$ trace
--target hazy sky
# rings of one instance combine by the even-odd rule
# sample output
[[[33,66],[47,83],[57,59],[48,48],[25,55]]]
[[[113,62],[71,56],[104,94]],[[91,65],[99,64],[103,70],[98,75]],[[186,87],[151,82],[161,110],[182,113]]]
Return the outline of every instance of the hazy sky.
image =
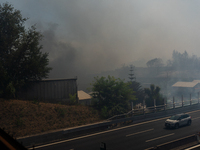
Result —
[[[123,65],[146,66],[146,61],[156,58],[161,58],[164,62],[172,57],[172,51],[175,50],[181,53],[187,51],[189,55],[196,55],[200,57],[200,1],[198,0],[189,1],[183,0],[126,0],[16,0],[8,0],[15,8],[21,10],[22,16],[30,18],[26,23],[27,28],[36,23],[36,28],[43,33],[44,37],[42,43],[44,52],[49,52],[50,65],[53,69],[50,75],[52,77],[74,77],[81,73],[95,73],[108,70],[112,70],[119,68]],[[7,1],[0,0],[1,4]]]

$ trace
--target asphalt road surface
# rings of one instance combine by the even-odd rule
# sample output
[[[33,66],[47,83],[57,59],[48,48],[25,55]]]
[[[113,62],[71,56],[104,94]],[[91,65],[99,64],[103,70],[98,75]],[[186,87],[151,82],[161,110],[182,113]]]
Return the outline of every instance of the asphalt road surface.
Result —
[[[35,147],[35,149],[40,150],[99,150],[101,142],[105,142],[107,150],[146,150],[157,145],[161,145],[171,141],[175,140],[200,132],[200,110],[196,111],[188,112],[192,117],[192,122],[191,126],[187,126],[181,127],[177,129],[165,129],[164,122],[168,117],[157,119],[152,120],[130,125],[104,131],[73,138],[57,142],[39,146]]]

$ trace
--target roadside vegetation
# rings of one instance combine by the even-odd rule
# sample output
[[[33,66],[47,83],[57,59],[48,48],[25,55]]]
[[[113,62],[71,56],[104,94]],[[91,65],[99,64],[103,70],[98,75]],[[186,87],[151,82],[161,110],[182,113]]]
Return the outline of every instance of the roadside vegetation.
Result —
[[[136,104],[142,103],[143,106],[143,100],[145,100],[145,104],[149,107],[154,106],[154,99],[157,105],[163,105],[164,103],[164,99],[163,95],[160,94],[160,87],[156,86],[153,84],[150,85],[150,88],[145,88],[143,89],[139,83],[135,81],[125,82],[119,78],[117,79],[113,77],[109,76],[107,78],[105,77],[95,77],[91,88],[92,93],[91,95],[93,99],[92,104],[93,107],[100,112],[101,117],[105,118],[106,119],[115,115],[123,114],[129,112],[131,109],[131,103]]]
[[[136,98],[134,94],[133,95],[134,91],[130,88],[130,84],[129,83],[125,83],[123,80],[114,78],[113,76],[108,76],[107,78],[105,77],[95,77],[94,80],[95,80],[92,84],[92,90],[91,88],[93,100],[93,107],[99,111],[100,111],[101,115],[103,118],[107,118],[112,116],[125,113],[129,111],[130,111],[131,107],[130,102],[136,100]]]

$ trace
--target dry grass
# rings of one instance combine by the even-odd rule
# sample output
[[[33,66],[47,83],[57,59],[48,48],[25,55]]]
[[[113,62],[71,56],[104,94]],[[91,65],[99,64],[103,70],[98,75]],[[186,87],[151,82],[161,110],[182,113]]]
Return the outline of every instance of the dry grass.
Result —
[[[90,107],[78,105],[74,106],[46,103],[39,103],[31,101],[13,100],[8,100],[0,99],[0,127],[5,129],[6,132],[8,132],[15,137],[19,137],[29,135],[40,133],[47,131],[59,129],[63,128],[67,128],[76,126],[81,125],[97,122],[101,120],[97,112],[91,108]]]

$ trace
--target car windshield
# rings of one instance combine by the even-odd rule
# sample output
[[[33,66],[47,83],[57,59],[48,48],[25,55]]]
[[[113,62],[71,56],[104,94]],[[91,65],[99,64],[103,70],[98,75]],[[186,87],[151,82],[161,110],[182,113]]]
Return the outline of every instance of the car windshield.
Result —
[[[181,116],[173,115],[175,116],[171,116],[170,119],[171,120],[176,120]]]

